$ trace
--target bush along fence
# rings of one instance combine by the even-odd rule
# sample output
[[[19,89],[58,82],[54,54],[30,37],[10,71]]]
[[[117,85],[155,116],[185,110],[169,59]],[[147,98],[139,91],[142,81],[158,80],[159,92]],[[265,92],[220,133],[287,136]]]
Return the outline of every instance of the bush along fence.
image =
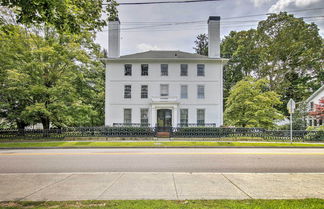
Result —
[[[170,134],[170,138],[175,139],[173,140],[184,138],[188,140],[198,138],[206,140],[221,139],[219,140],[234,139],[255,139],[272,141],[271,140],[290,141],[290,130],[267,130],[259,128],[231,128],[209,127],[165,127],[161,129],[161,127],[137,126],[114,126],[112,127],[77,127],[73,128],[51,129],[47,130],[39,129],[27,129],[23,130],[13,129],[0,129],[0,140],[21,139],[64,140],[65,138],[82,137],[104,137],[108,138],[119,137],[136,137],[151,138],[156,137],[159,131],[168,131]],[[324,141],[324,131],[309,131],[293,130],[293,141]]]

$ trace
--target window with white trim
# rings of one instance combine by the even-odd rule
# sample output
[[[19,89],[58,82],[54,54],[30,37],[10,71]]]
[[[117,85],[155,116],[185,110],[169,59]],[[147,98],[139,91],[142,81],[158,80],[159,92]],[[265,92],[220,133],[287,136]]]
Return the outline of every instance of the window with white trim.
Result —
[[[128,98],[126,99],[131,98],[131,85],[125,85],[124,88],[124,98]]]
[[[188,126],[188,109],[180,109],[180,126]]]
[[[168,64],[161,64],[161,76],[168,76]]]
[[[148,85],[142,85],[141,88],[141,98],[148,98]]]
[[[180,92],[181,90],[180,97],[182,99],[187,99],[188,97],[188,86],[186,85],[181,85],[181,89]]]
[[[148,64],[142,64],[141,67],[141,75],[144,76],[148,76]]]
[[[132,74],[132,65],[130,64],[125,64],[124,67],[124,75],[127,76],[131,76]]]
[[[197,64],[197,76],[205,76],[205,65],[203,64]]]
[[[205,123],[205,109],[197,109],[197,125],[204,125]]]
[[[161,84],[160,87],[160,96],[169,96],[169,85],[167,84]]]
[[[205,97],[205,89],[204,85],[198,85],[197,88],[197,98],[200,99],[204,99]]]
[[[141,109],[141,125],[143,126],[147,126],[148,124],[148,110],[146,107],[145,109]]]
[[[132,109],[124,109],[124,124],[131,124],[132,122]]]
[[[188,64],[181,64],[180,69],[180,76],[188,76]]]

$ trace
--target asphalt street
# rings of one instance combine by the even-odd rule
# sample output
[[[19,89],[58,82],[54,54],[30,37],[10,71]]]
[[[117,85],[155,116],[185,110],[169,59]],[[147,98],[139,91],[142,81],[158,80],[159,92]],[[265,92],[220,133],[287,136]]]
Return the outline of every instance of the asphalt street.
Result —
[[[0,173],[58,173],[89,172],[184,172],[239,173],[324,173],[324,149],[297,149],[275,148],[271,149],[267,148],[229,148],[179,149],[156,149],[133,149],[42,149],[38,150],[34,149],[28,150],[0,150]]]

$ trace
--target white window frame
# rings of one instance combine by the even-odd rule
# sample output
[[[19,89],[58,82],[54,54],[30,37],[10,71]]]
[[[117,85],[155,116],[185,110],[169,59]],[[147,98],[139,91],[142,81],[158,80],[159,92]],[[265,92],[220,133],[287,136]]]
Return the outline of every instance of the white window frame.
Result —
[[[160,84],[160,96],[165,97],[169,96],[169,84]],[[162,91],[166,90],[165,91],[165,92]],[[163,89],[164,88],[166,89]]]
[[[180,85],[180,98],[183,99],[187,99],[188,97],[188,85]],[[183,90],[186,89],[185,91]]]
[[[130,108],[125,108],[122,110],[124,110],[123,114],[125,115],[123,115],[124,119],[124,124],[131,124],[132,122],[132,109]],[[129,111],[129,113],[126,113],[126,111]],[[129,118],[125,118],[128,116],[129,116]]]
[[[197,98],[200,99],[204,99],[205,97],[205,86],[203,85],[197,85]],[[202,91],[199,90],[203,89],[202,90]]]
[[[132,86],[130,85],[124,85],[124,98],[127,99],[131,99],[132,91]]]

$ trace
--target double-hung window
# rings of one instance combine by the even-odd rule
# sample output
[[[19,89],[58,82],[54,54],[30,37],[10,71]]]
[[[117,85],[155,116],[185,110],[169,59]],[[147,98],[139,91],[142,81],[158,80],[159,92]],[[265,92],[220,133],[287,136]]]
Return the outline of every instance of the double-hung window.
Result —
[[[124,88],[124,98],[128,99],[131,98],[131,85],[125,85]]]
[[[161,64],[161,76],[168,76],[168,64]]]
[[[204,125],[205,123],[205,110],[203,109],[197,109],[197,125]]]
[[[205,76],[205,65],[203,64],[197,64],[197,76]]]
[[[132,110],[130,109],[124,109],[124,124],[131,124],[132,120]]]
[[[167,84],[161,84],[160,87],[160,96],[169,96],[169,85]]]
[[[180,126],[186,126],[184,127],[188,126],[188,109],[180,109]]]
[[[183,99],[187,99],[188,97],[188,86],[186,85],[181,85],[181,93],[180,98]]]
[[[124,75],[127,76],[131,76],[132,74],[132,65],[130,64],[125,64],[124,67]]]
[[[180,76],[188,76],[188,64],[181,64],[180,69]]]
[[[204,85],[198,85],[197,88],[197,98],[200,99],[204,99],[205,97],[205,90]]]
[[[148,85],[142,85],[141,88],[141,98],[148,98]]]
[[[147,108],[139,110],[142,112],[140,112],[141,114],[141,126],[148,126],[148,109]]]
[[[148,64],[142,64],[141,67],[141,75],[144,76],[148,76]]]

